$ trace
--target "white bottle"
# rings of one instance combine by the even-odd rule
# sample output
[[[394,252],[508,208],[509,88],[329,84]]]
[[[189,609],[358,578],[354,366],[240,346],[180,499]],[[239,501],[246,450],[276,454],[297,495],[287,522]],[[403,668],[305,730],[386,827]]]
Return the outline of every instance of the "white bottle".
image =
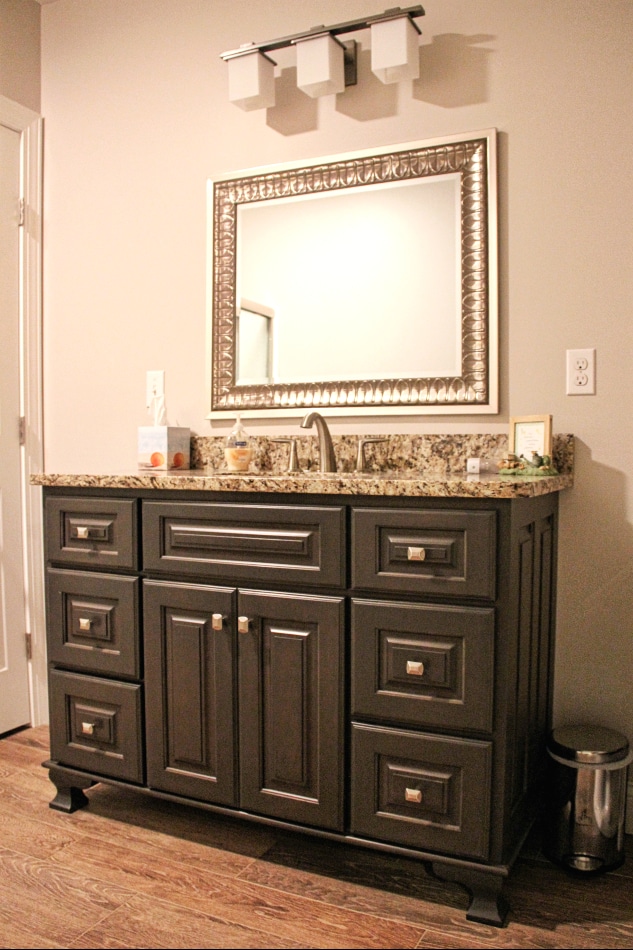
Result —
[[[229,471],[236,472],[244,472],[248,470],[252,455],[252,448],[249,437],[242,425],[239,413],[233,428],[227,438],[225,453],[226,464]]]

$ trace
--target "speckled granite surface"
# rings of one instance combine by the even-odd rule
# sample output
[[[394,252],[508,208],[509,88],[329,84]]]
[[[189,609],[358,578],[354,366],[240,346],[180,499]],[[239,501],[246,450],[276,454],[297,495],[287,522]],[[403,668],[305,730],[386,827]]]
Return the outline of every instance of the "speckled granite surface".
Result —
[[[506,434],[447,435],[407,435],[393,434],[388,436],[375,436],[367,437],[384,441],[368,444],[365,449],[367,469],[372,472],[395,472],[438,476],[465,475],[467,458],[487,459],[495,470],[497,461],[508,453],[508,438]],[[253,440],[255,452],[250,468],[253,473],[283,474],[287,468],[290,447],[272,438],[261,436]],[[193,437],[191,468],[225,472],[224,453],[225,439],[221,437]],[[358,447],[359,436],[332,436],[339,473],[351,473],[355,470]],[[561,474],[571,474],[573,470],[573,435],[553,435],[553,464]],[[307,435],[295,437],[299,462],[302,470],[318,472],[318,442],[316,436]]]
[[[192,443],[194,469],[184,472],[135,472],[92,474],[46,474],[31,476],[33,485],[84,488],[166,489],[211,491],[428,497],[469,497],[492,498],[531,497],[573,487],[573,435],[554,436],[553,461],[561,475],[553,477],[518,477],[493,474],[466,475],[466,458],[473,457],[488,459],[496,471],[496,463],[507,451],[507,437],[491,435],[469,436],[391,436],[382,443],[368,445],[366,451],[369,473],[354,473],[358,437],[332,437],[340,471],[332,474],[319,474],[316,437],[300,437],[298,448],[299,462],[304,472],[287,474],[288,446],[266,437],[256,439],[255,455],[249,474],[232,474],[225,471],[223,438],[193,438]]]

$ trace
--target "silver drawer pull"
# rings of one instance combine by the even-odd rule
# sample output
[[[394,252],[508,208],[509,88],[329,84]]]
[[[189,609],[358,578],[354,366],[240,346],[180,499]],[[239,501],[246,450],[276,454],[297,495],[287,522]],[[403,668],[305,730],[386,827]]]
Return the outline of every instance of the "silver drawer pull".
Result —
[[[408,675],[423,676],[424,672],[424,663],[420,661],[407,661],[406,666],[406,671]]]
[[[245,616],[238,616],[238,633],[249,633],[249,618]]]
[[[407,561],[425,561],[425,547],[420,547],[409,546],[407,549]]]
[[[88,722],[82,722],[81,725],[82,729],[82,733],[86,735],[93,735],[94,731],[94,723]]]
[[[221,631],[223,628],[224,616],[220,613],[212,613],[212,629],[215,631]]]
[[[405,801],[418,804],[422,802],[422,792],[418,789],[405,788]]]
[[[92,620],[89,618],[79,618],[79,629],[82,631],[90,631],[92,623]]]
[[[88,539],[90,530],[87,526],[77,526],[76,531],[76,537],[79,539]]]

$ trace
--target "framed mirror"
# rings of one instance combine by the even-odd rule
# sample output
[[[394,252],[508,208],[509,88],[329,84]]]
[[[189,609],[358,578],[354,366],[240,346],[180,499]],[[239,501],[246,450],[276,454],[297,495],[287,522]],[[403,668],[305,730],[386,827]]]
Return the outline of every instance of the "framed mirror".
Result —
[[[394,413],[493,413],[498,411],[496,133],[492,130],[427,142],[421,142],[234,174],[209,183],[211,354],[211,417],[245,414],[285,415],[315,408],[346,415]]]

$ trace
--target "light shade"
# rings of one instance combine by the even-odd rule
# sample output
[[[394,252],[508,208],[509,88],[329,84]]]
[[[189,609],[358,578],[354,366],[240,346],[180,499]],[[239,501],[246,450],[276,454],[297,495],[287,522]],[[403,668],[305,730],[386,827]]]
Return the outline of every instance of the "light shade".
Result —
[[[301,40],[296,42],[297,57],[297,86],[310,97],[315,97],[343,92],[345,87],[344,58],[344,46],[328,33],[311,38]]]
[[[274,72],[275,62],[258,50],[238,55],[228,60],[229,72],[229,100],[243,109],[247,111],[275,106]]]
[[[371,69],[382,82],[386,84],[419,77],[419,32],[408,15],[382,21],[371,24]]]

